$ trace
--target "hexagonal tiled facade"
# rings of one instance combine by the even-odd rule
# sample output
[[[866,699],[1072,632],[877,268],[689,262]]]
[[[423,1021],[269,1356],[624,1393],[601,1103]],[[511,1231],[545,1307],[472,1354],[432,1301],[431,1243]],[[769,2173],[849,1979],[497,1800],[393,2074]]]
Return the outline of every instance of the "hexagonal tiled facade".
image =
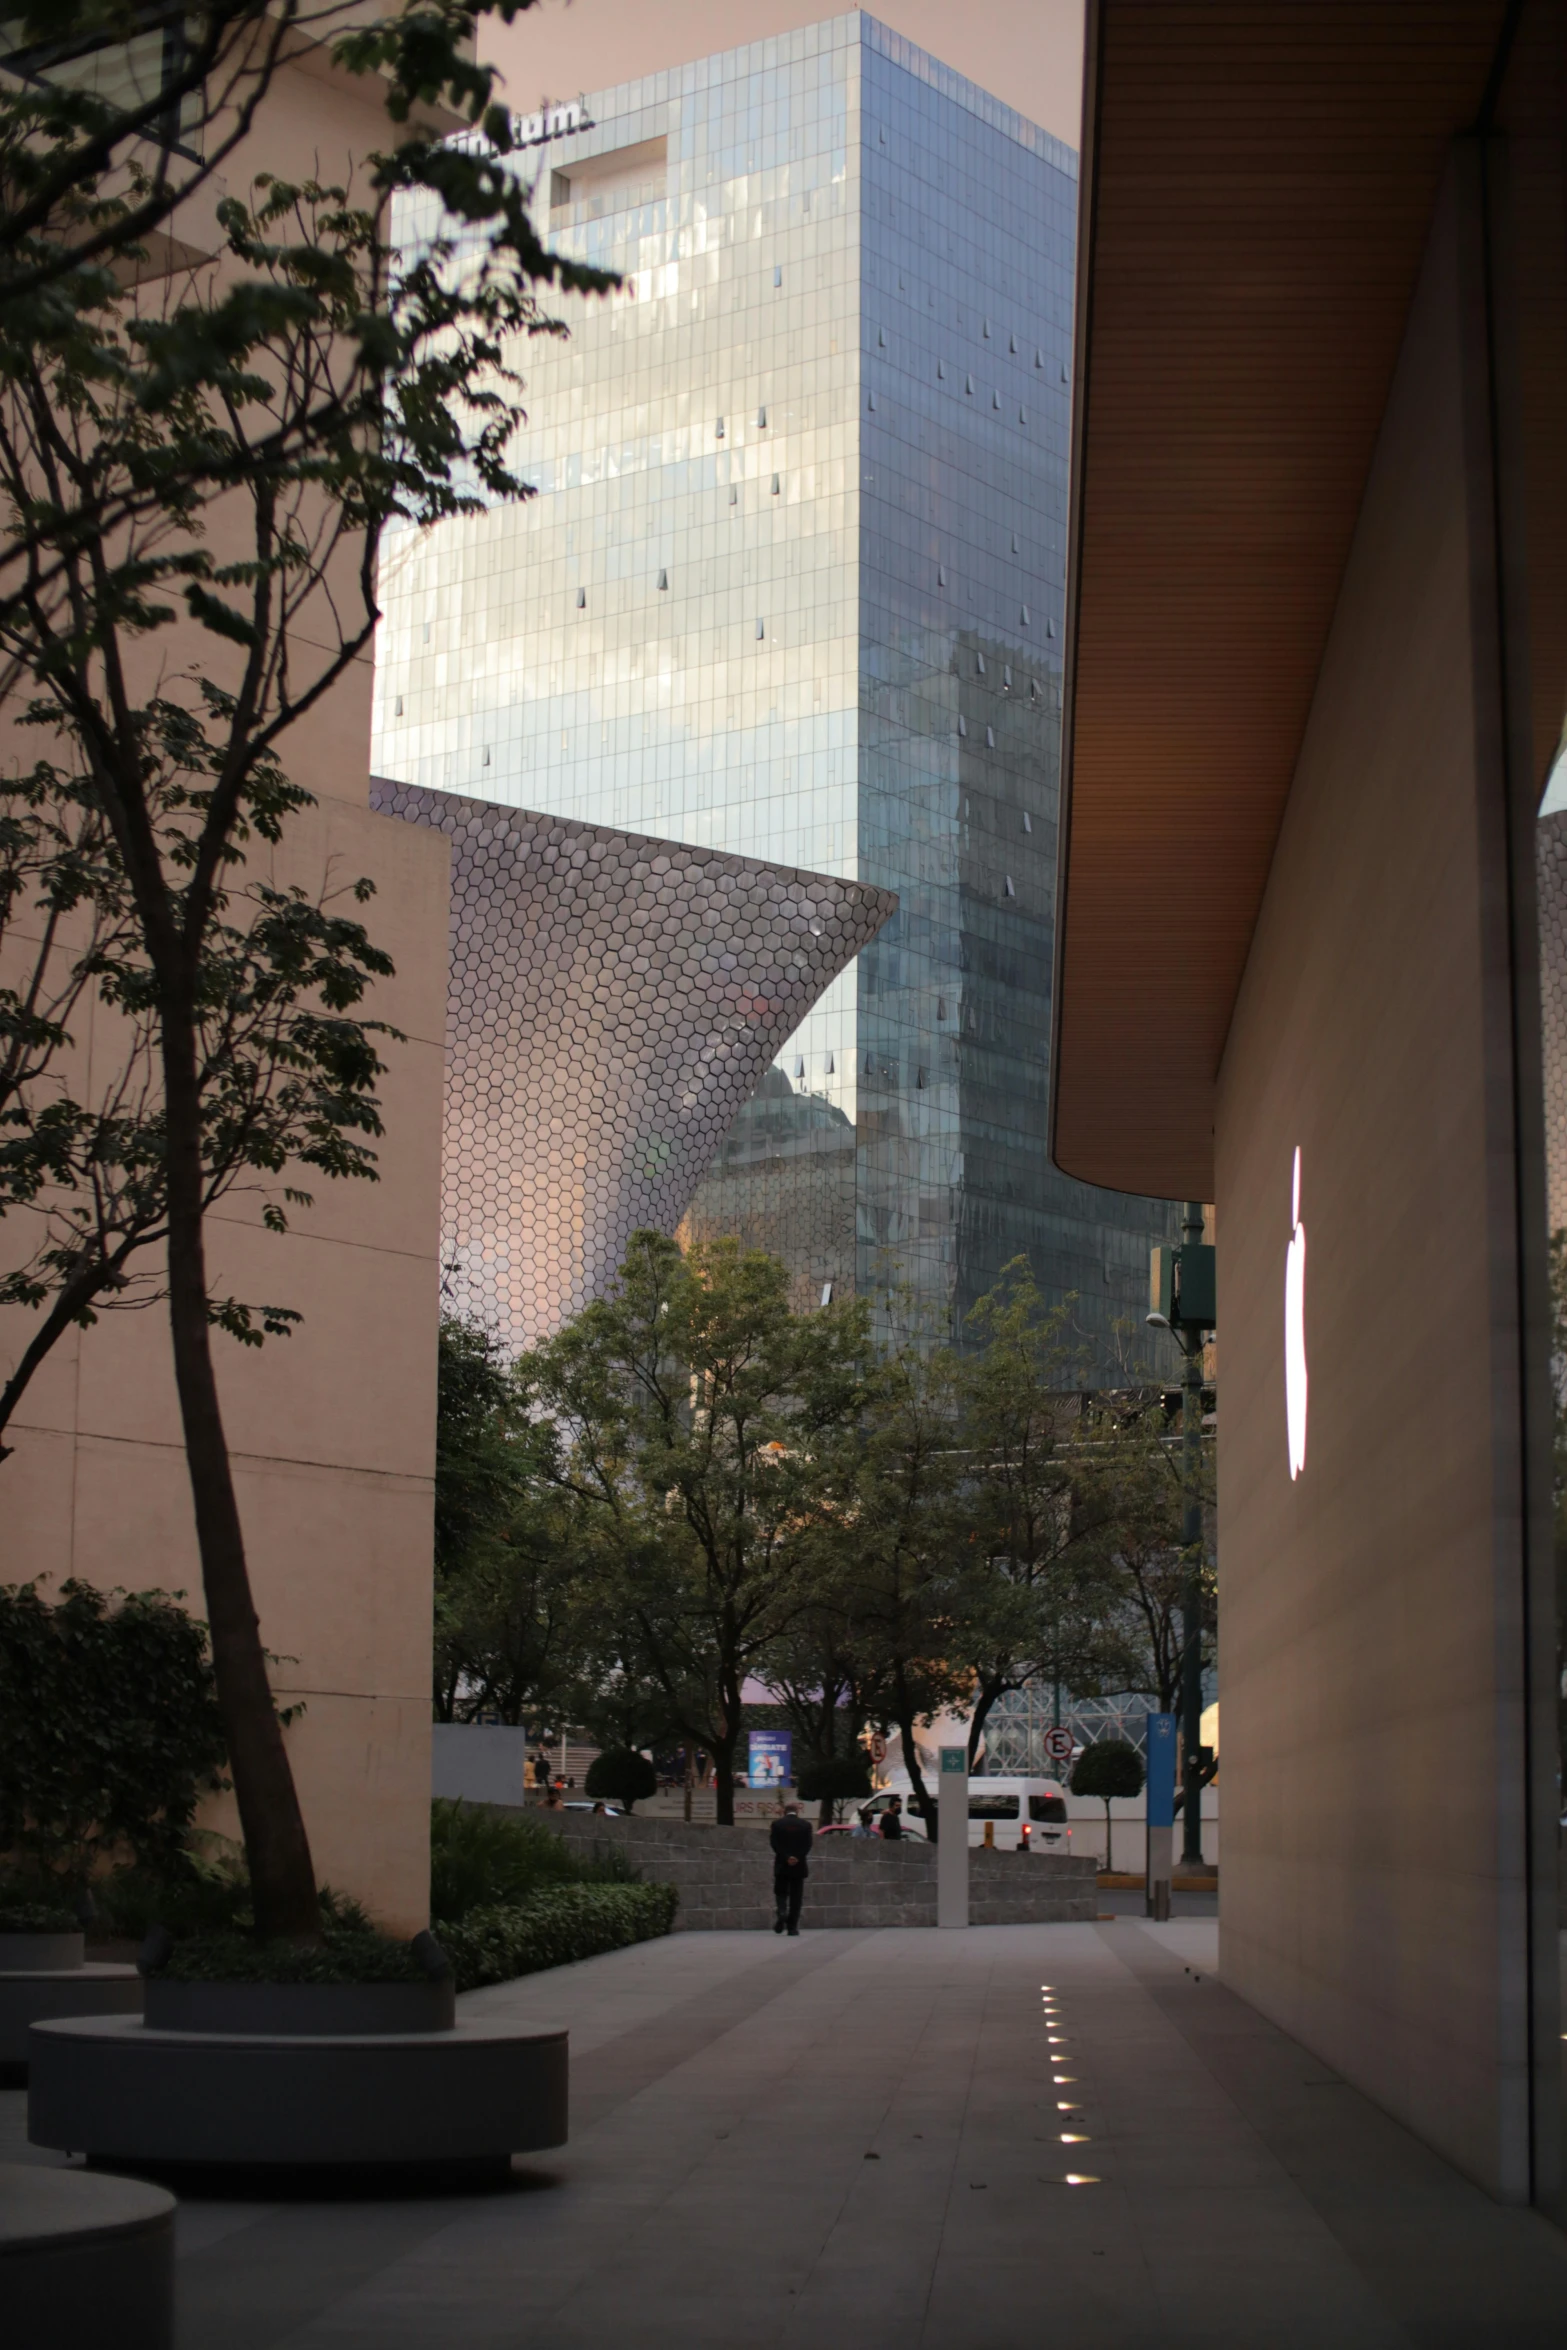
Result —
[[[673,1233],[730,1126],[809,1007],[895,909],[893,894],[856,883],[373,778],[371,804],[380,811],[447,832],[453,851],[442,1201],[442,1258],[452,1299],[514,1347],[547,1334],[613,1280],[632,1230],[648,1225]]]

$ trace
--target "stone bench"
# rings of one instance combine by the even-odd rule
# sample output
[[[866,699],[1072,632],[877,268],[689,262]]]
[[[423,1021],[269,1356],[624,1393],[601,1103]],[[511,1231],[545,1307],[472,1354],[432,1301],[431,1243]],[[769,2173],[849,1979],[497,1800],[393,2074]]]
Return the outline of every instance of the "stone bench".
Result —
[[[173,2339],[174,2197],[141,2181],[34,2164],[0,2164],[0,2332],[9,2350],[100,2350],[110,2341],[116,2350],[169,2350]]]

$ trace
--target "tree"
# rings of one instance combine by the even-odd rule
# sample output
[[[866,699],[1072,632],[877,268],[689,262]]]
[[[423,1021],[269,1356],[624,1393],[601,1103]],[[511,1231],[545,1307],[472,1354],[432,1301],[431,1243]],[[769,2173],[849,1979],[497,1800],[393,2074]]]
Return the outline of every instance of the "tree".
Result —
[[[72,1579],[51,1606],[33,1584],[0,1587],[0,1852],[82,1889],[106,1862],[126,1858],[159,1873],[173,1862],[203,1794],[222,1786],[225,1747],[205,1627],[184,1610],[178,1592],[109,1593]]]
[[[861,1749],[858,1753],[844,1753],[811,1761],[799,1774],[797,1792],[803,1802],[820,1802],[820,1826],[832,1825],[838,1802],[868,1797],[872,1791],[869,1760]]]
[[[158,1240],[220,1707],[251,1874],[258,1933],[312,1941],[321,1931],[309,1846],[268,1685],[212,1356],[214,1325],[251,1344],[289,1329],[295,1310],[214,1296],[207,1273],[204,1220],[221,1186],[246,1170],[267,1187],[264,1220],[278,1230],[300,1198],[295,1167],[373,1179],[380,1060],[359,1006],[387,961],[327,892],[275,886],[246,868],[255,845],[273,850],[308,797],[282,765],[287,739],[371,645],[379,536],[393,516],[423,523],[524,492],[504,461],[521,409],[507,341],[549,328],[534,291],[541,281],[597,288],[611,281],[548,255],[531,226],[525,191],[485,144],[418,134],[367,162],[365,190],[268,178],[217,203],[218,252],[187,267],[176,242],[144,242],[168,135],[139,146],[102,101],[21,82],[0,89],[0,197],[0,488],[10,535],[0,606],[0,660],[49,746],[33,775],[48,806],[90,808],[112,864],[119,960],[93,980],[125,1014],[134,1078],[108,1102],[12,1097],[5,1163],[20,1199],[106,1186],[136,1206],[141,1246]],[[381,77],[392,122],[441,94],[504,145],[507,126],[468,54],[478,10],[451,0],[422,0],[386,20],[341,30],[333,54],[346,70]],[[121,1274],[122,1221],[93,1210],[33,1254],[33,1304],[48,1321],[71,1282],[100,1273],[66,1319],[84,1320]],[[464,227],[398,259],[380,222],[393,193],[429,190]],[[115,0],[68,0],[25,16],[32,27],[114,37],[142,19]],[[180,616],[206,633],[203,665],[172,674],[157,639]],[[60,931],[68,999],[78,930]]]
[[[866,1316],[858,1302],[799,1316],[789,1309],[787,1273],[776,1260],[726,1240],[682,1254],[672,1239],[646,1230],[633,1236],[617,1285],[518,1366],[531,1405],[560,1429],[562,1486],[573,1496],[583,1537],[615,1565],[615,1585],[606,1610],[638,1672],[659,1686],[684,1737],[714,1757],[718,1821],[732,1823],[734,1773],[743,1728],[742,1687],[798,1618],[810,1595],[804,1564],[809,1530],[824,1512],[865,1391]]]
[[[576,1684],[591,1631],[587,1564],[573,1544],[569,1516],[553,1472],[555,1437],[550,1425],[530,1417],[492,1337],[472,1324],[447,1314],[439,1334],[435,1536],[434,1708],[437,1720],[453,1721],[490,1713],[513,1725],[562,1708]]]
[[[985,1571],[971,1581],[976,1601],[961,1620],[961,1653],[975,1676],[968,1752],[972,1771],[989,1714],[999,1697],[1035,1682],[1055,1683],[1085,1697],[1125,1686],[1136,1665],[1118,1623],[1119,1578],[1099,1539],[1104,1515],[1104,1491],[1092,1450],[1084,1444],[1083,1353],[1070,1339],[1070,1307],[1047,1308],[1024,1256],[1012,1260],[967,1319],[978,1345],[954,1369],[972,1546]]]
[[[1104,1556],[1121,1583],[1121,1625],[1132,1659],[1123,1687],[1153,1696],[1162,1712],[1177,1710],[1183,1650],[1182,1608],[1189,1566],[1185,1541],[1181,1451],[1167,1424],[1162,1390],[1140,1388],[1096,1396],[1083,1441],[1092,1449],[1104,1496],[1100,1539]],[[1205,1543],[1201,1571],[1204,1600],[1204,1656],[1210,1658],[1216,1630],[1217,1578]],[[1212,1447],[1204,1449],[1204,1470],[1211,1491]]]
[[[623,1747],[605,1750],[595,1757],[586,1774],[585,1790],[589,1798],[620,1801],[629,1815],[632,1811],[636,1800],[649,1798],[657,1792],[658,1780],[654,1765],[639,1751]]]
[[[1145,1770],[1140,1752],[1125,1740],[1105,1739],[1089,1744],[1073,1765],[1069,1782],[1073,1794],[1104,1800],[1106,1825],[1106,1871],[1113,1869],[1111,1807],[1112,1799],[1135,1797],[1143,1791]]]
[[[819,1514],[810,1536],[814,1607],[837,1614],[842,1652],[852,1660],[861,1701],[870,1719],[896,1727],[914,1801],[933,1840],[938,1834],[937,1805],[921,1771],[916,1732],[945,1707],[969,1695],[972,1678],[960,1655],[962,1625],[971,1606],[978,1604],[968,1526],[960,1499],[953,1356],[945,1350],[927,1351],[907,1337],[884,1356],[866,1393],[851,1478],[840,1504]]]

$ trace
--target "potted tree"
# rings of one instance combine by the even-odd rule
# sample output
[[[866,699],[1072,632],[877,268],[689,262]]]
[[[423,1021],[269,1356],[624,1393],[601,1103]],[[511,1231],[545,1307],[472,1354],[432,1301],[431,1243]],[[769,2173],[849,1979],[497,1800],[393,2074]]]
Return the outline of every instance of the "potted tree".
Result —
[[[1142,1757],[1134,1746],[1123,1740],[1106,1739],[1091,1742],[1073,1764],[1069,1783],[1074,1794],[1102,1799],[1105,1806],[1106,1830],[1105,1872],[1112,1871],[1111,1837],[1112,1833],[1110,1804],[1114,1798],[1133,1798],[1142,1792],[1146,1776]]]

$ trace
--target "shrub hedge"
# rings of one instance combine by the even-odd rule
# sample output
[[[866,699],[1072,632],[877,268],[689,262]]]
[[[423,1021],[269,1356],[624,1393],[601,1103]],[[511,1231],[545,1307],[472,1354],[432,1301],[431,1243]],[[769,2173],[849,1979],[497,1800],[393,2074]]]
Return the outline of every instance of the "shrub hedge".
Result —
[[[678,1899],[675,1888],[663,1885],[607,1883],[551,1886],[534,1893],[524,1904],[473,1909],[460,1922],[439,1924],[436,1935],[452,1964],[459,1992],[501,1982],[664,1935],[671,1930]]]
[[[252,1936],[238,1932],[200,1934],[175,1942],[156,1972],[169,1980],[290,1984],[365,1984],[424,1980],[424,1973],[410,1945],[374,1931],[331,1932],[320,1946],[256,1941]]]

